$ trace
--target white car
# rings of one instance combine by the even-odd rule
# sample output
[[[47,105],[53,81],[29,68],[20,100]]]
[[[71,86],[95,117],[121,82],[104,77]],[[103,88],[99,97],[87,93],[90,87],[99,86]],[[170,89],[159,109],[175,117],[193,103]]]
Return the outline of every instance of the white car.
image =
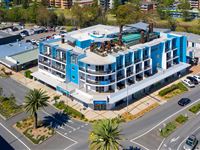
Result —
[[[189,79],[185,79],[181,81],[187,86],[191,88],[195,87],[195,86]]]
[[[194,77],[200,84],[200,76],[196,75],[191,76]]]

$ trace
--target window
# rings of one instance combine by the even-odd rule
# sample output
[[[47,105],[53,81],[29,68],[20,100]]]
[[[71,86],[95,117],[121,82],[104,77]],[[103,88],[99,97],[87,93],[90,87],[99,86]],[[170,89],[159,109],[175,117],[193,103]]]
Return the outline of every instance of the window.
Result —
[[[75,78],[74,74],[72,77],[73,81]]]
[[[78,63],[78,56],[74,54],[72,54],[71,57],[71,63],[76,64]]]
[[[74,66],[72,66],[72,70],[75,70]]]

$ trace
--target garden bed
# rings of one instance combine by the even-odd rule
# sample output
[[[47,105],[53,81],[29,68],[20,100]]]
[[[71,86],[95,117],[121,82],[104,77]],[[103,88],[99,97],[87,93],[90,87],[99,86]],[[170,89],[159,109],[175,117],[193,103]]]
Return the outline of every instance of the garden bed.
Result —
[[[171,98],[175,96],[183,93],[189,90],[187,88],[183,83],[179,82],[179,83],[171,85],[171,86],[164,89],[160,91],[159,92],[158,94],[159,96],[164,98],[167,99]]]
[[[54,103],[54,106],[59,109],[62,110],[63,110],[63,112],[70,116],[74,118],[77,118],[83,120],[81,119],[85,119],[85,117],[82,113],[67,105],[62,101]]]
[[[33,117],[28,117],[30,118],[27,118],[21,121],[18,122],[13,126],[21,133],[34,144],[39,144],[43,142],[51,137],[55,134],[54,129],[49,127],[43,126],[42,122],[39,123],[39,127],[36,129],[33,128],[33,126],[34,122]]]
[[[5,118],[3,119],[7,119],[14,116],[19,113],[22,112],[23,108],[22,110],[22,106],[17,105],[15,101],[15,98],[13,97],[0,97],[0,106],[1,110],[0,108],[0,114]]]
[[[195,105],[190,108],[189,107],[189,111],[195,114],[199,112],[200,110],[200,103],[199,103]]]

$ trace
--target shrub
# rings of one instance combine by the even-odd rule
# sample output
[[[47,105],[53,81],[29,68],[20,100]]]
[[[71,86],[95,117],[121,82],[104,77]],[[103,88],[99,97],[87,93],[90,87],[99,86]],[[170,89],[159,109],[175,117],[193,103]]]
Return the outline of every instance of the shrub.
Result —
[[[24,76],[27,78],[32,79],[33,78],[31,74],[32,72],[30,70],[26,70],[24,73]]]
[[[178,87],[176,84],[173,84],[173,85],[164,89],[160,91],[159,90],[159,95],[162,96],[164,96],[169,93],[179,88]]]
[[[180,115],[174,120],[177,122],[180,124],[181,124],[185,123],[188,119],[188,117],[181,115]]]
[[[169,124],[168,122],[164,128],[162,128],[160,132],[161,136],[166,137],[170,135],[176,128],[176,126],[174,122],[169,122]]]
[[[178,88],[182,91],[188,91],[187,87],[181,82],[180,82],[177,84]]]
[[[196,113],[200,111],[200,103],[199,103],[195,105],[190,108],[189,111],[191,111],[191,112],[196,114]]]
[[[69,115],[70,115],[75,118],[75,117],[79,117],[80,119],[84,119],[85,117],[83,114],[71,107],[66,105],[63,101],[59,101],[61,102],[57,102],[53,105],[56,106],[58,109],[63,110],[64,110],[65,113]]]

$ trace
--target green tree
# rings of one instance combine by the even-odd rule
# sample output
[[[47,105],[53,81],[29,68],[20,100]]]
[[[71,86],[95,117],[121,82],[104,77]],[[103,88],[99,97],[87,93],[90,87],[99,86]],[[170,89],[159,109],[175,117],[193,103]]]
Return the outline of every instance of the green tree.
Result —
[[[0,87],[0,96],[4,95],[3,94],[3,89],[4,88]]]
[[[93,129],[90,134],[89,139],[90,145],[90,149],[95,150],[118,150],[121,146],[119,142],[119,141],[123,139],[121,139],[121,131],[119,128],[119,123],[116,121],[108,119],[104,119],[106,120],[101,120],[95,123],[94,122]]]
[[[29,7],[29,0],[22,0],[22,6],[25,10],[26,9]]]
[[[177,26],[177,22],[174,18],[170,17],[168,18],[168,22],[169,28],[173,31],[175,31]]]
[[[61,13],[58,17],[57,19],[58,25],[63,26],[66,24],[66,17],[65,19],[64,13]]]
[[[140,16],[140,9],[136,6],[132,4],[128,3],[124,5],[120,5],[115,12],[117,23],[118,24],[120,29],[119,30],[119,45],[122,45],[122,36],[123,26],[127,24],[134,23],[132,22],[137,22],[139,20]]]
[[[41,90],[34,89],[32,90],[30,90],[25,97],[25,107],[24,105],[26,112],[27,112],[34,116],[34,128],[37,128],[38,127],[37,122],[37,111],[41,108],[43,108],[47,106],[47,101],[49,98],[49,97],[46,93],[46,92],[40,89]]]
[[[189,10],[190,8],[190,4],[188,0],[180,0],[180,4],[178,6],[179,9],[184,10]]]

